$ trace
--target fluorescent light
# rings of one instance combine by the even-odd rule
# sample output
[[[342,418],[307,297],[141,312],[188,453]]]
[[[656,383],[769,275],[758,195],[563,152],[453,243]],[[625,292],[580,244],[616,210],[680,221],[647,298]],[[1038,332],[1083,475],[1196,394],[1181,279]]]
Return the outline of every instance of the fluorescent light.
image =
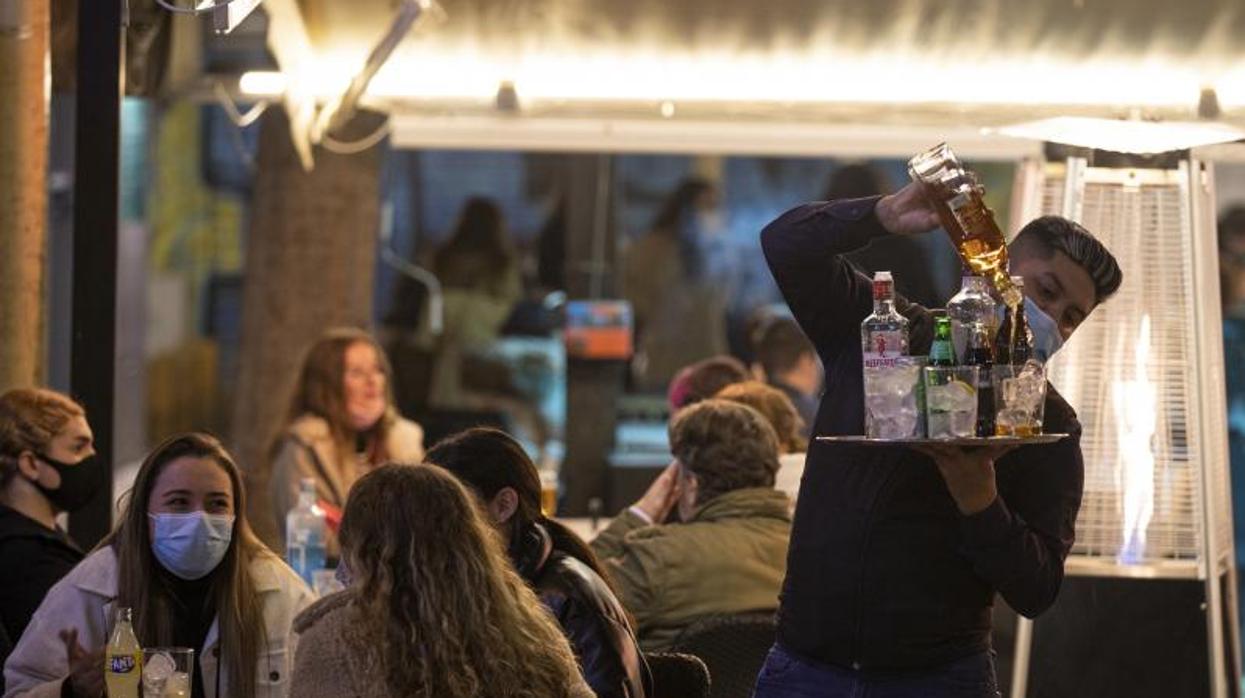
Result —
[[[1060,117],[1012,125],[997,129],[997,133],[1008,136],[1123,153],[1152,154],[1236,141],[1245,139],[1245,131],[1224,124],[1195,122],[1158,122],[1104,119],[1083,117]]]
[[[279,96],[285,93],[288,82],[286,77],[282,72],[259,71],[249,71],[240,76],[238,88],[243,94],[257,96]]]

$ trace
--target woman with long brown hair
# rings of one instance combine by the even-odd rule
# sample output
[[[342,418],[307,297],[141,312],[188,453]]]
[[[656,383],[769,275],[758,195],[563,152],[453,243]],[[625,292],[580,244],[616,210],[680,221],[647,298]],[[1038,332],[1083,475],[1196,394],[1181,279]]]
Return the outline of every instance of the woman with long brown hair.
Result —
[[[50,588],[84,558],[83,553],[56,522],[57,514],[81,509],[103,486],[103,468],[94,458],[93,435],[82,407],[66,395],[45,388],[18,388],[0,395],[0,564],[15,569],[20,563],[22,574],[0,574],[0,666]]]
[[[134,632],[142,646],[181,646],[195,649],[197,664],[191,694],[196,698],[281,698],[288,696],[292,618],[314,600],[308,587],[254,536],[245,516],[245,493],[238,467],[217,439],[206,434],[192,433],[171,437],[150,453],[141,466],[117,526],[101,545],[49,592],[5,666],[6,696],[102,696],[103,654],[114,609],[132,608]]]
[[[569,644],[536,598],[510,566],[498,542],[469,495],[453,476],[436,466],[385,465],[360,478],[349,498],[340,530],[343,562],[351,582],[345,591],[322,599],[295,621],[299,638],[292,690],[299,698],[330,698],[385,695],[412,698],[589,698],[594,694],[581,679]]]
[[[584,676],[598,698],[645,698],[648,676],[630,620],[607,581],[605,573],[593,552],[576,534],[561,523],[543,516],[540,505],[541,485],[537,468],[521,445],[505,432],[488,428],[473,428],[442,440],[429,452],[427,460],[451,472],[476,495],[487,518],[500,535],[513,565],[551,611],[571,643]]]
[[[270,482],[272,513],[283,547],[287,512],[298,503],[300,479],[314,478],[321,506],[339,511],[356,479],[372,468],[387,461],[418,462],[423,458],[423,431],[417,424],[401,417],[395,409],[390,381],[392,373],[386,354],[372,336],[361,330],[341,327],[327,331],[308,351],[289,407],[287,424],[274,444]],[[336,554],[336,537],[330,533],[328,540],[329,554]]]

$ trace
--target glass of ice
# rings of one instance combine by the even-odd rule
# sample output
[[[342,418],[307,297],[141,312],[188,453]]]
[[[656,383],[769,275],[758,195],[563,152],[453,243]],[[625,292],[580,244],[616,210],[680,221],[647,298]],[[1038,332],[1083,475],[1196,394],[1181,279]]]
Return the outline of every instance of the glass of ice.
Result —
[[[1042,430],[1047,383],[1043,364],[1036,361],[1030,361],[1022,365],[995,366],[992,370],[992,382],[995,404],[996,436],[1027,437],[1041,434]]]
[[[891,440],[920,438],[924,436],[924,426],[921,403],[921,370],[925,364],[925,357],[897,357],[891,365],[864,367],[865,418],[866,436],[870,438]]]
[[[182,647],[143,648],[143,659],[142,680],[143,698],[190,698],[194,668],[194,649]]]
[[[944,367],[940,366],[924,368],[924,380],[927,434],[932,439],[970,438],[976,436],[976,426],[978,405],[977,376],[979,368],[974,366]]]

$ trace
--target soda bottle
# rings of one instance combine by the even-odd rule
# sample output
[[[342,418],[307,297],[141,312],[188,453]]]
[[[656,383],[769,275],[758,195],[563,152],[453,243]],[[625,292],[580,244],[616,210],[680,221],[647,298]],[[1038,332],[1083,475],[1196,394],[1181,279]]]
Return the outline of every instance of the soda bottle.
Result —
[[[953,343],[958,361],[963,364],[972,325],[976,323],[984,323],[990,331],[990,335],[994,336],[997,325],[996,313],[999,305],[991,295],[988,282],[984,277],[972,275],[966,272],[962,279],[961,289],[947,304],[947,315],[951,319]]]
[[[299,500],[297,506],[288,512],[286,526],[286,556],[288,564],[312,587],[314,583],[313,576],[315,571],[325,568],[326,563],[325,522],[325,511],[317,505],[317,493],[315,480],[311,478],[303,478],[300,483]]]
[[[934,336],[929,355],[929,365],[950,367],[957,365],[952,336],[952,326],[950,318],[944,315],[935,316]]]
[[[132,609],[128,607],[117,607],[115,614],[115,622],[105,653],[104,677],[108,698],[139,698],[142,672],[142,651],[132,628]]]
[[[1008,253],[1004,236],[983,198],[983,190],[974,174],[967,170],[947,144],[943,143],[910,159],[908,166],[910,177],[919,185],[927,200],[937,213],[944,229],[966,266],[993,283],[1007,306],[1014,308],[1023,301],[1021,292],[1014,287],[1008,274]]]
[[[976,431],[978,437],[995,436],[994,402],[992,376],[992,370],[995,360],[993,356],[989,330],[985,324],[978,322],[971,326],[965,357],[961,364],[977,367],[978,417]]]
[[[995,338],[994,349],[994,360],[997,365],[1022,365],[1032,357],[1033,336],[1027,322],[1023,303],[1014,308],[1006,308],[1004,319]],[[1024,280],[1019,276],[1013,276],[1012,281],[1017,288],[1023,290]]]
[[[896,357],[908,355],[908,320],[896,310],[893,277],[889,271],[880,271],[875,273],[873,283],[874,312],[863,321],[861,326],[862,340],[863,364],[865,368],[894,365]]]

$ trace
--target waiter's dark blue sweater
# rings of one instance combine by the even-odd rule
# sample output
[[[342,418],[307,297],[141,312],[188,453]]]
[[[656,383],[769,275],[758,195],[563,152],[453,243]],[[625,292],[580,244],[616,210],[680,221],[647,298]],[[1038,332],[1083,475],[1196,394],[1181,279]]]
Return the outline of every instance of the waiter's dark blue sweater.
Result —
[[[809,449],[793,529],[779,616],[778,642],[795,656],[867,672],[900,672],[933,668],[989,648],[991,608],[996,591],[1018,612],[1033,618],[1049,607],[1057,597],[1082,495],[1083,463],[1079,445],[1080,426],[1072,409],[1050,388],[1045,411],[1044,432],[1072,434],[1058,443],[1023,447],[996,461],[997,499],[981,513],[961,515],[932,460],[911,450],[813,442]],[[819,352],[826,369],[826,387],[814,429],[818,436],[864,433],[860,324],[872,311],[871,281],[841,257],[886,233],[874,214],[877,197],[801,206],[776,219],[762,232],[762,244],[769,267],[794,315]],[[899,298],[897,306],[910,319],[912,354],[927,353],[932,321],[928,310]]]

